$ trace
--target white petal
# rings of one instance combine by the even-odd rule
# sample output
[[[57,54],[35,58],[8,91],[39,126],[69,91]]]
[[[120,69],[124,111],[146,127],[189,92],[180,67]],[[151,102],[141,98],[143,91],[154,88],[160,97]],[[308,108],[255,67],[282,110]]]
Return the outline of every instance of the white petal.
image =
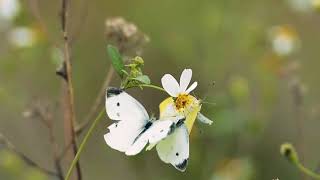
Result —
[[[169,74],[165,74],[162,78],[161,80],[163,88],[165,89],[167,93],[173,97],[177,97],[177,95],[181,92],[180,89],[179,85],[175,78],[171,75]]]
[[[185,92],[188,94],[192,91],[197,87],[197,82],[194,82]]]
[[[181,75],[180,80],[180,90],[183,92],[185,92],[191,80],[192,76],[192,70],[190,69],[184,69]]]

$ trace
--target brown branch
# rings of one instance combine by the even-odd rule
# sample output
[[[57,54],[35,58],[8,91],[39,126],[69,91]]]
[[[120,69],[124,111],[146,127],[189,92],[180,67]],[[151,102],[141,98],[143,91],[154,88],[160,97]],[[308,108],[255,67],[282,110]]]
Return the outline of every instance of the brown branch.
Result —
[[[75,136],[74,126],[75,120],[74,99],[72,79],[72,71],[70,55],[70,45],[68,33],[68,20],[67,22],[69,4],[69,0],[62,0],[61,9],[61,26],[63,35],[64,45],[64,61],[63,68],[65,68],[66,73],[66,77],[63,83],[64,93],[64,121],[65,139],[65,143],[67,144],[72,143],[72,153],[68,153],[69,161],[73,160],[77,152],[77,146]],[[80,166],[79,161],[76,165],[76,179],[81,180],[82,178]]]
[[[14,145],[4,136],[1,133],[0,136],[0,145],[4,146],[4,147],[13,152],[18,156],[27,164],[37,169],[42,172],[51,176],[59,176],[58,173],[52,171],[45,168],[41,166],[37,163],[22,153],[16,149]]]
[[[92,119],[93,119],[97,112],[104,98],[106,91],[106,90],[110,83],[114,74],[114,70],[113,67],[110,67],[104,81],[104,83],[99,92],[97,97],[96,98],[94,103],[88,114],[85,119],[85,121],[77,126],[75,130],[77,135],[81,133],[88,125]]]

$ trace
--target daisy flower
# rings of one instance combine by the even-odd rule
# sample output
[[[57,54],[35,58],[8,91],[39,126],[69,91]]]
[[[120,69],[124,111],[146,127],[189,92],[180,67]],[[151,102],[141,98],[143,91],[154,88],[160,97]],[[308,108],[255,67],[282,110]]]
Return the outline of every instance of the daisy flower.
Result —
[[[171,74],[166,74],[161,78],[162,85],[166,92],[171,96],[163,101],[159,106],[160,110],[160,118],[179,116],[183,116],[187,118],[185,122],[187,126],[190,133],[195,120],[197,118],[202,122],[207,124],[211,124],[212,122],[200,113],[201,107],[201,101],[195,97],[189,94],[197,87],[198,83],[194,82],[189,86],[192,76],[192,69],[184,69],[180,77],[179,83]]]
[[[280,26],[276,26],[271,28],[270,33],[270,38],[273,51],[278,55],[283,56],[287,56],[291,54],[296,51],[299,47],[299,38],[298,34],[295,30],[295,29],[290,26],[286,25],[282,25]]]

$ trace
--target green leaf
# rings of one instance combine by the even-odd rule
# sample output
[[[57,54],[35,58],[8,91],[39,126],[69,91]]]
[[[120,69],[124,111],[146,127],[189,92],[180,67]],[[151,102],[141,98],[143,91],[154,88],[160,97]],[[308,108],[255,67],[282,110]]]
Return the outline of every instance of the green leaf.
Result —
[[[124,72],[125,70],[124,64],[121,56],[117,48],[111,45],[108,45],[107,47],[107,51],[111,59],[112,66],[113,66],[118,75],[119,75],[122,79],[125,74]]]
[[[137,78],[132,78],[144,84],[150,84],[151,82],[148,76],[146,75],[143,75],[139,76],[135,77]]]

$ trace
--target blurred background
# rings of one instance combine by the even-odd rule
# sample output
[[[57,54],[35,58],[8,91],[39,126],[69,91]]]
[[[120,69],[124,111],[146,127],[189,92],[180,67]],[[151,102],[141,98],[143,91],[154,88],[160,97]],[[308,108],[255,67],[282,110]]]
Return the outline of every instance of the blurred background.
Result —
[[[122,17],[127,21],[136,25],[140,34],[144,39],[131,54],[140,53],[145,62],[144,73],[150,76],[153,84],[160,85],[160,78],[166,73],[172,73],[177,79],[184,68],[193,68],[193,77],[199,84],[194,94],[204,101],[202,113],[215,122],[210,126],[196,123],[190,138],[190,158],[186,173],[180,173],[171,166],[160,161],[155,150],[130,157],[116,151],[106,145],[103,138],[111,121],[105,117],[101,122],[86,146],[80,159],[84,180],[121,179],[142,179],[167,180],[176,179],[233,180],[270,179],[291,180],[302,179],[300,172],[279,153],[280,144],[290,142],[295,146],[304,165],[315,171],[320,167],[319,145],[320,111],[320,87],[319,80],[320,0],[244,1],[206,0],[193,1],[177,0],[150,1],[146,0],[129,1],[80,0],[71,2],[68,22],[71,42],[76,119],[78,123],[84,122],[98,95],[110,66],[110,60],[105,49],[109,42],[108,33],[108,18]],[[63,118],[61,79],[55,73],[61,63],[63,42],[59,16],[61,1],[27,0],[0,0],[0,132],[11,144],[18,153],[0,145],[0,179],[9,180],[23,179],[37,180],[56,179],[29,165],[21,157],[21,153],[46,169],[54,171],[54,163],[48,130],[34,113],[34,109],[44,109],[51,112],[54,122],[54,134],[60,152],[64,149]],[[152,89],[134,89],[129,92],[145,105],[150,114],[158,115],[158,104],[168,95]],[[111,82],[111,86],[119,86],[120,80],[116,75]],[[78,141],[82,139],[87,129],[80,135]],[[64,173],[69,165],[64,163]]]

